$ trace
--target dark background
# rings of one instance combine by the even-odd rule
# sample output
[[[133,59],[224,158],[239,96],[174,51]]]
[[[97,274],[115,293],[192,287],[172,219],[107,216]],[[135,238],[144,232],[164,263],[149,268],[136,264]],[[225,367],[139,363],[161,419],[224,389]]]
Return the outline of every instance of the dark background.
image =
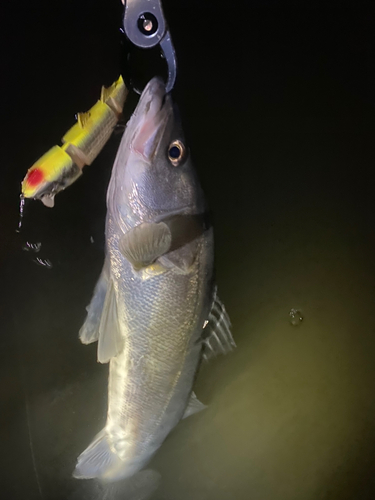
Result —
[[[243,313],[259,292],[242,270],[245,261],[256,270],[260,257],[251,242],[261,239],[264,231],[274,228],[282,237],[268,240],[268,253],[274,248],[273,262],[278,260],[277,245],[309,244],[310,254],[319,261],[314,249],[315,235],[329,247],[331,238],[343,233],[365,264],[369,294],[363,299],[373,304],[374,250],[375,69],[374,6],[360,2],[234,1],[226,3],[198,0],[163,1],[178,59],[178,79],[173,94],[179,106],[191,150],[215,217],[218,275],[231,309],[232,320],[240,324]],[[113,136],[96,161],[73,186],[57,196],[55,206],[51,211],[37,201],[27,204],[22,234],[16,234],[20,184],[29,166],[59,140],[74,121],[75,112],[88,110],[99,97],[101,85],[113,83],[120,71],[119,30],[123,5],[117,0],[21,1],[3,3],[1,15],[1,91],[0,273],[2,286],[1,301],[0,429],[1,443],[0,491],[4,498],[104,498],[100,489],[91,482],[78,482],[70,478],[76,458],[105,419],[106,367],[95,365],[95,346],[81,347],[76,337],[103,260],[105,194],[120,135]],[[375,498],[373,445],[374,429],[371,423],[366,432],[367,448],[352,465],[349,455],[344,468],[334,474],[334,487],[322,486],[319,499]],[[50,270],[33,263],[35,256],[21,249],[26,241],[43,243],[39,256],[53,262]],[[133,95],[127,104],[125,119],[137,99]],[[366,320],[373,336],[374,315]]]

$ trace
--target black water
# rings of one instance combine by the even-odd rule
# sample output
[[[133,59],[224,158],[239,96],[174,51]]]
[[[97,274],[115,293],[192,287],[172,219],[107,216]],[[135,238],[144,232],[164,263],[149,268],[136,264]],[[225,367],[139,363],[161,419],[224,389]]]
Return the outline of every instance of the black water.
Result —
[[[195,162],[215,216],[218,284],[233,323],[233,332],[239,348],[230,356],[212,361],[199,374],[196,393],[209,409],[179,424],[150,465],[162,474],[162,485],[153,498],[157,500],[213,499],[296,500],[374,499],[375,338],[374,295],[375,215],[374,198],[375,132],[375,73],[374,8],[357,2],[293,2],[280,1],[232,2],[224,7],[215,2],[171,0],[164,3],[178,57],[179,70],[175,93]],[[28,167],[60,138],[73,123],[75,112],[88,110],[98,98],[101,86],[117,79],[120,63],[118,36],[122,4],[116,0],[52,2],[8,2],[2,12],[2,142],[0,214],[1,331],[0,386],[1,496],[10,499],[73,499],[114,498],[93,481],[77,481],[70,477],[77,457],[105,422],[107,368],[96,363],[95,346],[82,346],[76,337],[103,260],[105,193],[120,136],[113,136],[96,161],[72,187],[58,195],[52,211],[36,201],[26,204],[23,231],[17,234],[20,183]],[[289,310],[299,308],[305,317],[297,328],[289,324]],[[38,254],[21,250],[26,241],[43,243]],[[36,265],[35,258],[50,260],[52,267]],[[127,104],[129,114],[135,102],[134,95]]]

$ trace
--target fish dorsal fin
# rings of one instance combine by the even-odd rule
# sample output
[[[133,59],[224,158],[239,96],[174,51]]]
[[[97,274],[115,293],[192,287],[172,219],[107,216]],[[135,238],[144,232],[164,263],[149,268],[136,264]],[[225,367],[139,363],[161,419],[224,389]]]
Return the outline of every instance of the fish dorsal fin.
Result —
[[[123,343],[120,326],[118,320],[118,316],[116,295],[113,282],[111,279],[108,283],[106,296],[104,301],[103,310],[99,325],[98,344],[98,362],[103,363],[107,363],[121,351]]]
[[[187,406],[184,414],[182,418],[186,418],[207,408],[206,404],[205,406],[201,401],[199,401],[194,392],[192,392]]]
[[[87,112],[83,112],[77,113],[77,119],[79,126],[83,129],[90,118],[91,117],[91,113],[89,111]]]
[[[133,265],[134,269],[138,270],[149,265],[169,250],[171,243],[171,234],[167,225],[162,222],[156,223],[149,223],[145,222],[133,228],[121,237],[119,244],[119,250],[129,262]]]
[[[223,304],[217,294],[217,289],[215,288],[213,304],[207,320],[204,327],[202,335],[203,349],[202,355],[205,360],[208,360],[220,354],[226,354],[236,347],[231,331],[231,324],[230,319]]]

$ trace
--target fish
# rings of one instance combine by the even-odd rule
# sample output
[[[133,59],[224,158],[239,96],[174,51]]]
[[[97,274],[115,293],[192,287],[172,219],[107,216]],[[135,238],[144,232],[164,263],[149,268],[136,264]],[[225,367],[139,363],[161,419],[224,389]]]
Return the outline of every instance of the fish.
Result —
[[[218,295],[214,275],[214,247],[213,230],[206,201],[185,140],[178,111],[161,78],[155,77],[147,84],[127,125],[116,156],[107,193],[106,252],[103,268],[87,311],[87,316],[79,334],[82,343],[87,344],[98,341],[97,361],[109,364],[108,401],[107,419],[105,426],[78,458],[73,477],[80,479],[97,478],[104,481],[114,481],[133,477],[144,468],[180,420],[205,408],[193,391],[194,380],[201,361],[231,350],[235,347],[228,314]]]
[[[55,145],[43,155],[29,168],[21,186],[21,197],[26,198],[40,199],[46,207],[54,207],[54,196],[75,182],[82,174],[83,167],[92,163],[105,145],[120,118],[128,92],[121,75],[109,88],[102,86],[100,100],[86,112],[77,114],[77,123],[66,132],[62,139],[62,146]]]

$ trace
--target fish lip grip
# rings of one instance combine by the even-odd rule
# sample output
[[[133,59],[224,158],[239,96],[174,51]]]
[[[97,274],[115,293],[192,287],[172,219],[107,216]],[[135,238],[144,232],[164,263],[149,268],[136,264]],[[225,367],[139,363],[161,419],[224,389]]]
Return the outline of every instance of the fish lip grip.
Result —
[[[131,43],[140,48],[147,49],[159,45],[167,64],[168,72],[168,78],[166,88],[167,93],[171,91],[175,82],[177,70],[177,65],[175,52],[171,37],[163,12],[160,0],[121,0],[125,7],[123,20],[124,32]],[[140,90],[133,87],[134,91],[140,94]]]

